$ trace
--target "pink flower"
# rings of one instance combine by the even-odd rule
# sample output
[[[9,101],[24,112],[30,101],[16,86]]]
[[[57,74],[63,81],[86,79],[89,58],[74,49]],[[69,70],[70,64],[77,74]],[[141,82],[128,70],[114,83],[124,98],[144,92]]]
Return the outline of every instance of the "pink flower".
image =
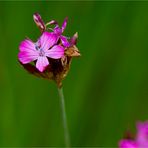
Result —
[[[148,121],[147,121],[143,123],[142,122],[138,122],[137,125],[137,131],[138,129],[136,140],[141,147],[144,148],[148,148]]]
[[[55,35],[56,35],[57,41],[58,43],[59,39],[61,41],[63,46],[65,47],[69,47],[73,45],[75,44],[71,44],[71,40],[69,43],[68,38],[68,37],[62,35],[62,34],[64,31],[67,25],[68,17],[65,18],[62,24],[61,29],[57,21],[53,20],[45,24],[41,17],[39,13],[34,13],[33,17],[34,21],[42,33],[43,32],[47,30],[52,30]],[[55,25],[54,29],[46,27],[49,25]]]
[[[54,20],[51,21],[45,24],[41,17],[39,13],[34,13],[33,18],[34,21],[37,26],[40,30],[41,31],[41,35],[37,42],[34,42],[29,39],[24,39],[26,40],[22,41],[19,47],[19,52],[18,56],[19,62],[23,67],[26,70],[31,74],[32,74],[37,77],[55,81],[59,89],[62,85],[62,81],[67,75],[68,74],[73,57],[78,57],[81,55],[77,47],[76,46],[78,35],[76,32],[71,38],[68,38],[62,35],[66,27],[67,23],[67,19],[66,17],[64,21],[61,28],[59,27],[58,23]],[[55,25],[54,28],[49,28],[48,24],[49,25]]]
[[[21,42],[20,46],[19,47],[20,51],[18,55],[19,60],[22,64],[26,64],[32,62],[32,61],[36,61],[36,68],[41,72],[43,72],[50,63],[48,58],[56,59],[60,59],[64,54],[64,47],[60,45],[55,45],[56,41],[57,43],[57,38],[55,34],[54,33],[44,32],[43,33],[36,43],[32,42],[31,40],[27,39]]]
[[[67,25],[68,17],[66,17],[63,22],[62,27],[60,28],[57,22],[53,20],[48,23],[48,25],[51,24],[49,25],[54,24],[56,25],[54,29],[53,30],[53,31],[56,35],[57,36],[57,40],[59,40],[60,39],[63,45],[63,46],[68,47],[71,45],[68,40],[67,37],[62,35],[62,34],[64,31]]]
[[[144,122],[138,122],[137,125],[137,134],[135,140],[127,139],[123,139],[119,141],[119,148],[148,148],[148,121]]]
[[[119,142],[119,147],[122,148],[138,148],[138,144],[133,140],[130,140],[124,139],[120,141]]]

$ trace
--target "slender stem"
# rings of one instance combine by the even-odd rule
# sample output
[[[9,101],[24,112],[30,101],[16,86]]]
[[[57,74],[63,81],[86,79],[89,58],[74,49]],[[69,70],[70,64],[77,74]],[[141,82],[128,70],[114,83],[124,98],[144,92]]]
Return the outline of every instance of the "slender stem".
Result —
[[[66,147],[70,147],[70,141],[68,129],[67,120],[65,107],[65,103],[64,98],[63,89],[62,88],[58,88],[58,90],[60,101],[62,116],[63,123],[64,133],[65,143]]]

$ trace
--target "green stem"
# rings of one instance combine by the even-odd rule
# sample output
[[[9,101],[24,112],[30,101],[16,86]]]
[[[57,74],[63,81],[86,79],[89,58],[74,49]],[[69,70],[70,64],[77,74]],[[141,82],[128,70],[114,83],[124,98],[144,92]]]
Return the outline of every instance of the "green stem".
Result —
[[[66,147],[70,147],[70,141],[68,129],[67,120],[65,107],[65,103],[64,98],[63,89],[62,88],[58,88],[58,90],[60,101],[62,116],[63,123],[64,133],[65,143]]]

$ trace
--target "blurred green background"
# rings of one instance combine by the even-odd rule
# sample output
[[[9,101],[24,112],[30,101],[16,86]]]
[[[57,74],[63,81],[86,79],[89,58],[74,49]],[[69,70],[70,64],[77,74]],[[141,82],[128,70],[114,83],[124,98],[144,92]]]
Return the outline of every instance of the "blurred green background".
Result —
[[[118,142],[123,136],[124,132],[128,129],[135,131],[135,123],[140,120],[144,121],[148,119],[148,2],[69,2],[44,2],[37,1],[27,2],[1,2],[0,3],[0,95],[0,146],[64,146],[64,140],[59,101],[56,85],[52,82],[40,79],[28,74],[19,64],[17,60],[18,48],[20,42],[27,36],[34,40],[38,38],[40,34],[38,29],[33,21],[32,16],[34,12],[39,12],[45,22],[55,19],[61,24],[66,15],[69,19],[65,33],[68,36],[72,36],[77,30],[79,34],[78,47],[83,57],[73,59],[71,69],[67,77],[63,82],[64,86],[65,101],[72,146],[105,147],[116,147]]]

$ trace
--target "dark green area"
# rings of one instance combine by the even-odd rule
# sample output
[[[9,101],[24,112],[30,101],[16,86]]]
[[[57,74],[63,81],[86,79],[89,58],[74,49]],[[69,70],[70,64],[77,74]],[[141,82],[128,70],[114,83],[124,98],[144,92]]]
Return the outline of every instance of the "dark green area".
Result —
[[[134,133],[135,129],[135,123],[140,120],[144,121],[148,119],[148,2],[49,2],[37,2],[0,2],[0,146],[64,146],[64,140],[59,101],[56,85],[52,82],[40,79],[30,75],[20,66],[17,60],[18,48],[20,42],[27,36],[34,40],[38,38],[40,33],[33,21],[32,16],[34,12],[39,12],[42,16],[45,22],[55,19],[62,23],[65,16],[69,17],[68,25],[64,35],[72,36],[77,30],[79,34],[78,47],[82,54],[81,58],[73,59],[71,69],[67,77],[64,81],[64,89],[67,114],[72,146],[95,146],[114,147],[122,137],[125,131],[130,128]]]

